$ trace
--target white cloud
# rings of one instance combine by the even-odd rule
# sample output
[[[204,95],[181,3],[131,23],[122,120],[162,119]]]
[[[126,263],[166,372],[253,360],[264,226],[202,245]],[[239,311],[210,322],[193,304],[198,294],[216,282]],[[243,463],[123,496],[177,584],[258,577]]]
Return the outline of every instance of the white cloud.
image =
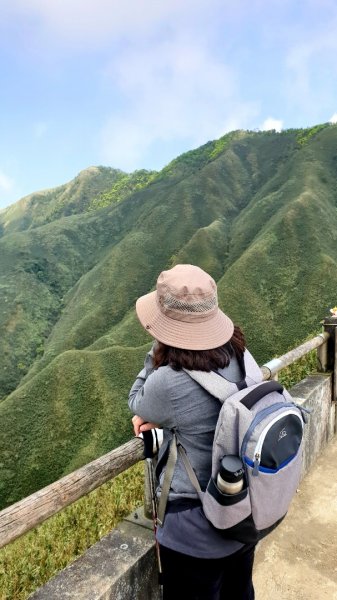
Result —
[[[283,121],[281,120],[275,119],[271,117],[268,117],[263,123],[260,128],[262,131],[273,130],[279,132],[282,130],[283,126]]]
[[[13,0],[9,3],[4,0],[0,0],[2,18],[6,15],[10,17],[22,18],[33,25],[34,30],[40,35],[48,36],[53,31],[52,43],[58,42],[61,48],[64,43],[76,46],[80,42],[85,42],[86,46],[101,45],[107,41],[114,42],[121,37],[138,38],[145,33],[155,30],[161,24],[165,27],[184,22],[189,23],[196,19],[206,19],[209,12],[209,0],[173,0],[159,2],[155,0],[129,0],[125,1],[115,0],[47,0]],[[211,0],[212,10],[216,10],[222,4],[221,0]]]
[[[89,57],[88,70],[98,94],[106,92],[105,99],[111,98],[111,111],[106,113],[106,103],[102,102],[103,108],[100,114],[102,126],[96,140],[101,151],[98,161],[129,170],[154,165],[149,154],[164,150],[162,161],[174,159],[177,148],[182,148],[181,152],[191,149],[234,129],[247,128],[259,115],[258,102],[241,99],[237,75],[231,66],[229,37],[225,35],[230,26],[230,18],[238,19],[238,8],[245,5],[244,0],[240,0],[233,6],[220,0],[174,0],[158,2],[154,0],[51,0],[0,0],[2,19],[14,19],[16,28],[23,22],[25,35],[19,41],[31,63],[51,60],[51,72],[61,81],[69,63],[72,68],[81,52],[81,72],[85,67],[86,53]],[[35,124],[34,134],[37,139],[46,133],[46,123]]]
[[[0,172],[0,190],[3,192],[8,192],[12,190],[14,186],[14,182],[6,175],[1,171]]]
[[[105,74],[106,78],[117,85],[124,99],[123,108],[111,115],[102,129],[101,139],[103,160],[125,169],[133,169],[139,167],[139,162],[156,144],[167,145],[178,140],[186,142],[186,150],[212,140],[235,128],[245,128],[258,113],[258,107],[253,103],[240,101],[238,86],[235,73],[225,64],[214,57],[202,42],[188,39],[188,35],[178,33],[169,41],[158,41],[155,48],[153,46],[137,51],[130,49],[118,57],[118,61],[111,63]]]
[[[337,73],[337,67],[335,59],[337,48],[336,28],[337,24],[337,5],[330,4],[330,11],[324,13],[319,9],[320,17],[325,17],[312,22],[312,26],[305,31],[299,26],[292,28],[292,40],[286,50],[285,60],[286,76],[283,83],[284,96],[286,101],[294,111],[300,111],[302,119],[302,126],[316,123],[318,118],[322,123],[322,107],[332,105],[335,100],[335,84]],[[324,8],[328,9],[328,2]]]
[[[334,113],[329,120],[330,123],[335,124],[337,123],[337,113]]]

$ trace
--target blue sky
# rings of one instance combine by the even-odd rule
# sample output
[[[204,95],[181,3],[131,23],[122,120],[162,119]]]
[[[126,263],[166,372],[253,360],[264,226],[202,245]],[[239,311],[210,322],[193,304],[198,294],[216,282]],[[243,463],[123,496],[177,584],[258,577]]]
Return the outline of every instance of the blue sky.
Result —
[[[29,193],[62,184],[75,177],[80,170],[93,165],[113,166],[129,172],[139,168],[160,169],[178,155],[235,129],[254,129],[304,127],[337,119],[337,1],[330,0],[118,0],[0,0],[0,208],[7,206]]]

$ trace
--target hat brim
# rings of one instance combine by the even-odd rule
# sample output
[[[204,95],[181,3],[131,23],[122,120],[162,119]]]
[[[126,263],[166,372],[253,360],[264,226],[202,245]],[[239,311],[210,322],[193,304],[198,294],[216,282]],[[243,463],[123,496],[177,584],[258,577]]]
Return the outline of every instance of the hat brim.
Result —
[[[163,314],[158,308],[156,298],[158,292],[154,291],[139,298],[136,303],[136,311],[139,321],[149,334],[157,340],[167,345],[181,349],[200,350],[205,350],[217,348],[221,346],[230,340],[234,331],[234,325],[230,318],[225,315],[220,309],[209,319],[203,322],[186,322],[173,319]]]

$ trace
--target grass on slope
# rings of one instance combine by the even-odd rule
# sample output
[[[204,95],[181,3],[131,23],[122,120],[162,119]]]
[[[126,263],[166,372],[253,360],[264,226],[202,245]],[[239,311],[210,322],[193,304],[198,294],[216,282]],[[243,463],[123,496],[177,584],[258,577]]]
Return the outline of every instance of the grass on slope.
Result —
[[[71,563],[105,535],[109,533],[120,521],[137,507],[143,504],[144,494],[144,466],[142,461],[78,501],[33,530],[4,548],[0,549],[0,600],[24,600],[35,590],[44,584],[58,572]]]
[[[96,197],[91,202],[88,209],[91,211],[106,207],[114,203],[120,202],[133,193],[144,188],[154,180],[157,174],[157,171],[138,170],[130,174],[124,174],[119,178],[116,181],[112,187],[108,191],[102,192]]]
[[[313,350],[284,369],[279,373],[278,380],[284,386],[289,389],[297,383],[304,379],[309,375],[317,371],[318,365],[317,350]],[[306,341],[308,341],[314,337],[314,333],[305,340],[300,342],[288,350],[290,350],[300,345]],[[316,333],[317,335],[318,329]]]
[[[9,394],[18,384],[29,368],[33,366],[44,352],[46,339],[66,305],[67,294],[80,279],[85,274],[104,256],[108,248],[112,248],[122,236],[120,222],[112,216],[107,220],[105,216],[95,214],[77,215],[61,219],[57,222],[24,232],[7,235],[0,239],[0,304],[2,308],[0,312],[0,353],[3,357],[0,366],[0,398]]]
[[[118,347],[97,351],[69,351],[60,355],[38,375],[23,385],[0,404],[0,419],[2,430],[0,438],[0,508],[17,501],[129,440],[132,436],[131,414],[127,403],[128,393],[137,373],[142,367],[148,346],[134,349]]]
[[[335,206],[335,199],[330,187],[322,180],[320,164],[313,161],[308,163],[297,163],[298,172],[302,167],[302,193],[296,193],[296,189],[285,205],[281,204],[278,210],[265,217],[256,233],[252,234],[245,250],[241,251],[237,260],[232,256],[232,263],[218,283],[220,305],[242,327],[259,362],[265,362],[277,352],[282,354],[288,347],[317,329],[321,320],[329,313],[329,308],[335,305],[337,284],[337,216]],[[259,215],[254,213],[259,207],[253,202],[239,215],[232,232],[234,242],[238,231],[249,235],[247,229],[243,224],[250,212],[253,224]]]
[[[106,252],[100,261],[80,278],[77,283],[64,297],[64,308],[45,345],[43,357],[33,365],[25,380],[34,375],[59,353],[72,348],[94,347],[96,341],[110,333],[112,329],[120,325],[134,306],[137,297],[148,292],[154,285],[159,272],[172,264],[177,253],[188,244],[195,232],[212,223],[213,217],[220,213],[227,214],[227,201],[223,198],[213,205],[204,197],[195,197],[187,184],[180,182],[175,191],[162,202],[153,186],[151,202],[142,204],[137,229],[126,232],[123,238]],[[220,273],[224,243],[221,239],[221,231],[212,227],[207,235],[208,242],[204,244],[204,252],[211,252],[207,262],[211,269]],[[130,329],[130,340],[125,342],[130,346],[135,336]],[[197,256],[192,256],[192,248],[190,260],[197,261]],[[200,232],[199,241],[207,236]],[[192,246],[197,250],[197,239]],[[102,221],[102,228],[107,226]],[[199,249],[199,259],[202,254]],[[211,182],[213,189],[215,184]]]

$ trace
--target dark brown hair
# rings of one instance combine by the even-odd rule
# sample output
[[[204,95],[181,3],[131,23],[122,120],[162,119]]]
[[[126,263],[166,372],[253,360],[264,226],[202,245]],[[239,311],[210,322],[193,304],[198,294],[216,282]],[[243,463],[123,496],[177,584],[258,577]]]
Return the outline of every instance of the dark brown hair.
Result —
[[[238,326],[234,326],[234,332],[230,340],[222,346],[214,349],[206,350],[191,350],[175,348],[159,342],[155,345],[153,356],[153,362],[155,370],[161,366],[169,365],[175,370],[180,370],[183,368],[190,370],[199,370],[208,372],[214,369],[227,367],[234,354],[238,360],[242,359],[245,348],[245,341],[244,334]]]

